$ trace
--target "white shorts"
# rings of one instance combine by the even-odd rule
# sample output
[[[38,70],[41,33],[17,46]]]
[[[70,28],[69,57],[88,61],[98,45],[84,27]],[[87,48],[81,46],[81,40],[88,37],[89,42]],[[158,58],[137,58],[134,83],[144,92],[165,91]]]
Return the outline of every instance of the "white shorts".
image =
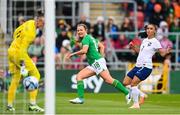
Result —
[[[105,70],[107,70],[106,61],[104,58],[99,58],[101,59],[95,60],[95,62],[90,66],[91,65],[87,66],[87,68],[92,70],[93,71],[98,75],[100,73]]]

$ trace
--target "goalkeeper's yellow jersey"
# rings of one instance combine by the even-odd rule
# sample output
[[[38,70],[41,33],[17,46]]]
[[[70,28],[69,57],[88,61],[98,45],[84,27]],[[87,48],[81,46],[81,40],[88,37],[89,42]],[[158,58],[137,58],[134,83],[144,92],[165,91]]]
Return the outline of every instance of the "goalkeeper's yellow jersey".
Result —
[[[14,32],[13,37],[13,42],[12,42],[10,47],[9,50],[14,50],[18,51],[17,50],[21,53],[27,53],[27,50],[29,46],[34,40],[36,37],[36,31],[35,22],[34,20],[31,20],[27,21],[23,24],[18,27]]]

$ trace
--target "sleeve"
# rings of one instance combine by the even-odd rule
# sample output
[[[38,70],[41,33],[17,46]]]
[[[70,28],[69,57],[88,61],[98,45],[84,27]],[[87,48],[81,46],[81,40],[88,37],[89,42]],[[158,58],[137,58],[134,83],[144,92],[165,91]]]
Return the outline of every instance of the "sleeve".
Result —
[[[98,38],[97,40],[96,38],[95,40],[98,45],[99,42]]]
[[[85,36],[87,37],[83,38],[82,43],[83,47],[85,45],[89,46],[90,42],[89,39],[90,41],[89,36]]]
[[[162,47],[159,41],[157,39],[154,43],[154,47],[156,51],[157,50],[161,48],[162,48]]]

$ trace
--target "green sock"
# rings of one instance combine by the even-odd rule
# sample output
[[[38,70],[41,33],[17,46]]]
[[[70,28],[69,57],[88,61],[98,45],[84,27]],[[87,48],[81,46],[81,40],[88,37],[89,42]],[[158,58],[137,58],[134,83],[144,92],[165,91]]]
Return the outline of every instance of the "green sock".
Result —
[[[78,97],[82,99],[84,98],[84,85],[83,80],[81,80],[77,82],[77,89]]]
[[[117,89],[122,92],[126,95],[129,93],[128,89],[121,84],[122,83],[117,80],[115,78],[112,85]]]

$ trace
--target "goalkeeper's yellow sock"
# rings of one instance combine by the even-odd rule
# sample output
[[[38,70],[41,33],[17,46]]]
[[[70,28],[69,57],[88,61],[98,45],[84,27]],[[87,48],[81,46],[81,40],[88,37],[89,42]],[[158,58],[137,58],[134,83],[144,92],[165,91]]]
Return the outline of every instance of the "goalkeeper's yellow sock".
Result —
[[[35,91],[30,92],[30,104],[34,105],[35,103],[36,105],[36,99],[38,91],[39,90],[33,90]]]
[[[38,93],[38,89],[37,89],[33,91],[32,91],[28,94],[30,94],[30,104],[34,105],[35,103],[36,105],[36,98]],[[40,76],[40,75],[37,69],[38,68],[34,68],[34,71],[32,72],[31,73],[32,76],[36,77],[39,82]]]

